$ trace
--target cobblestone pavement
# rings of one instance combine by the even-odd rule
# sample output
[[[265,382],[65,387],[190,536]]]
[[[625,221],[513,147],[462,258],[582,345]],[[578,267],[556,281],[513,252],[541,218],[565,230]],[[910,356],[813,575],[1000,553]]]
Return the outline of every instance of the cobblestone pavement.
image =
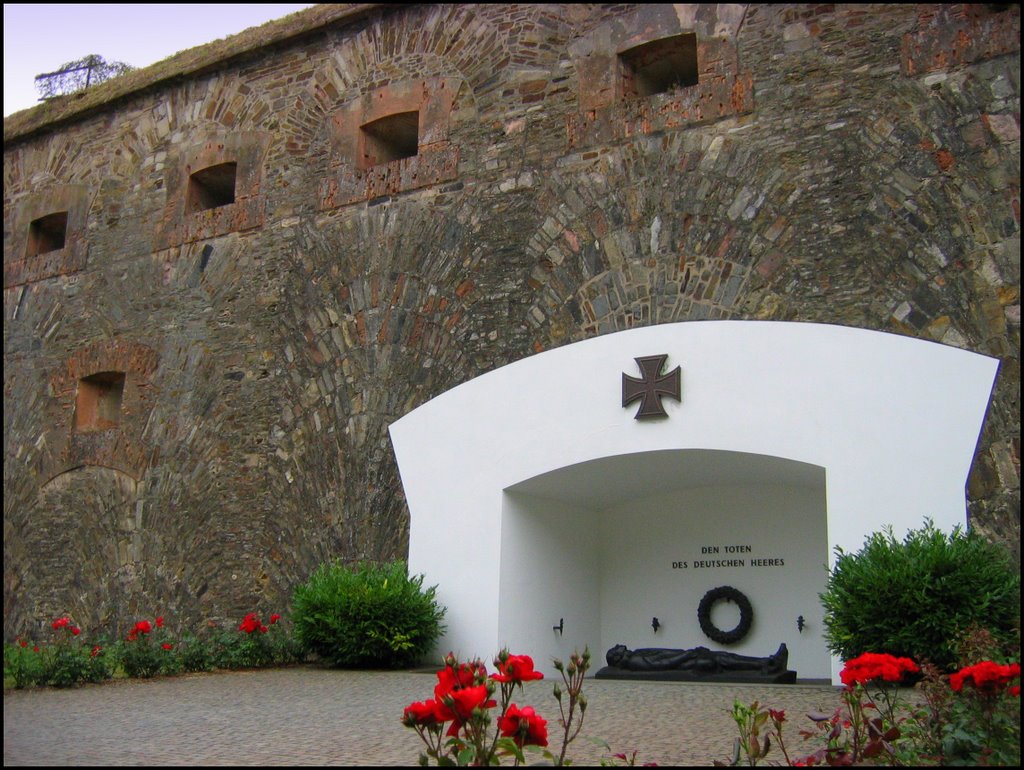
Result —
[[[4,765],[414,765],[422,745],[414,732],[400,725],[401,710],[411,702],[430,698],[436,679],[431,673],[334,671],[305,666],[283,669],[190,675],[148,680],[118,681],[68,690],[4,691]],[[571,745],[569,755],[577,765],[597,765],[607,750],[586,738],[600,738],[616,752],[638,750],[637,763],[653,761],[661,765],[703,765],[729,757],[736,731],[728,712],[736,698],[784,709],[797,727],[810,726],[804,715],[809,710],[831,711],[839,702],[837,689],[824,685],[738,685],[590,680],[584,685],[589,703],[582,735]],[[534,705],[549,722],[553,750],[561,747],[554,734],[558,710],[549,681],[527,683],[525,697],[513,699],[520,705]]]

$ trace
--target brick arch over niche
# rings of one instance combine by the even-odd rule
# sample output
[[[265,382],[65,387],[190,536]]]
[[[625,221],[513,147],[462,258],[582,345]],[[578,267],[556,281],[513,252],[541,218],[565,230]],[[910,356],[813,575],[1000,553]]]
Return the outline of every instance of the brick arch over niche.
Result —
[[[168,161],[164,182],[167,193],[167,203],[155,236],[154,251],[260,227],[264,223],[265,198],[263,191],[264,163],[270,143],[270,135],[262,132],[246,131],[230,133],[219,130],[178,150]]]
[[[58,185],[42,191],[30,194],[13,206],[11,219],[12,237],[5,239],[4,268],[4,288],[35,282],[56,276],[73,274],[85,269],[88,252],[88,241],[86,236],[89,202],[87,187],[79,185]]]
[[[152,377],[158,365],[158,355],[151,347],[129,341],[105,341],[94,344],[71,355],[51,378],[51,393],[64,417],[51,430],[51,441],[62,448],[54,467],[50,469],[50,478],[77,466],[101,466],[122,471],[137,480],[152,460],[154,448],[146,445],[143,434],[155,401]]]

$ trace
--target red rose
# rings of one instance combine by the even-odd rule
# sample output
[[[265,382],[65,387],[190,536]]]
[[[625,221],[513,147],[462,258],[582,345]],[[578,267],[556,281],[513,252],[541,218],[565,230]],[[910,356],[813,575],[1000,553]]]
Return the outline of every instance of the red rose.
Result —
[[[478,708],[490,708],[496,706],[496,701],[488,700],[489,694],[486,684],[451,691],[445,700],[455,714],[457,718],[464,722],[470,719],[474,710]]]
[[[508,709],[505,715],[499,719],[498,726],[502,736],[513,738],[516,745],[521,747],[525,745],[547,746],[547,739],[546,720],[537,715],[532,707],[525,707],[521,710],[513,703]]]
[[[71,627],[70,630],[73,636],[75,636],[79,635],[81,631],[80,628],[76,627]]]
[[[70,619],[67,617],[63,617],[56,620],[52,623],[52,627],[56,630],[64,627],[70,625]]]
[[[261,624],[257,614],[255,613],[249,613],[243,620],[239,627],[239,630],[249,633],[254,632]]]
[[[403,723],[407,726],[430,726],[445,722],[444,709],[435,699],[422,702],[415,702],[406,707],[403,713]]]
[[[161,645],[164,650],[170,650],[173,648],[173,644],[165,642]]]
[[[488,699],[489,693],[486,685],[482,684],[475,686],[452,690],[442,700],[443,709],[438,711],[444,720],[452,719],[453,723],[446,734],[450,737],[456,736],[460,728],[471,719],[475,709],[486,708],[493,708],[498,704],[492,699]]]
[[[526,655],[510,655],[503,661],[499,660],[495,661],[500,673],[490,676],[496,681],[520,684],[526,681],[543,679],[543,674],[534,670],[534,663],[531,657]]]
[[[19,639],[18,641],[19,645],[23,648],[25,648],[29,645],[27,641],[23,639]]]
[[[490,708],[497,705],[494,700],[488,700],[487,672],[481,661],[458,664],[454,656],[448,655],[445,668],[437,672],[438,683],[434,690],[435,698],[438,705],[439,721],[454,720],[447,733],[448,736],[456,736],[463,724],[470,719],[474,708]]]
[[[147,620],[144,620],[137,622],[134,628],[134,633],[149,634],[152,630],[152,624]]]
[[[137,632],[133,629],[127,636],[127,640],[130,641],[135,641],[137,638]]]
[[[892,682],[898,682],[902,680],[905,673],[913,673],[919,671],[918,667],[911,659],[904,657],[897,657],[884,653],[879,654],[868,652],[846,662],[839,676],[845,685],[852,688],[856,683],[864,684],[877,679]]]
[[[443,696],[454,690],[471,686],[486,679],[486,671],[482,663],[469,664],[464,663],[458,665],[457,669],[450,665],[437,672],[438,683],[435,687],[435,698],[442,700]]]
[[[100,645],[97,645],[92,648],[91,654],[90,652],[91,657],[96,657],[101,652],[102,648]]]
[[[40,652],[40,648],[38,646],[34,646],[33,649],[33,650],[35,653],[39,653]]]
[[[270,617],[270,622],[271,624],[275,624],[279,621],[281,617],[280,614],[273,613]]]
[[[1005,665],[997,664],[992,661],[983,661],[974,665],[965,667],[950,676],[950,686],[955,691],[961,691],[965,683],[970,683],[979,691],[987,695],[995,695],[1007,686],[1011,680],[1020,676],[1020,667],[1018,663]]]
[[[164,619],[162,616],[158,616],[155,620],[155,624],[157,628],[162,628],[164,623]]]

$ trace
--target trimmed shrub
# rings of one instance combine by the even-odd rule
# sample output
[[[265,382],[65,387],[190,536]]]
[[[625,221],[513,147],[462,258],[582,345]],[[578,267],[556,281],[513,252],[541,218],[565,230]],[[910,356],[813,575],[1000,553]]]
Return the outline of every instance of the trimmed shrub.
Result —
[[[935,528],[930,519],[921,529],[909,531],[901,544],[894,538],[891,527],[869,536],[860,552],[849,555],[837,547],[837,559],[821,598],[825,611],[826,642],[832,651],[846,661],[865,652],[887,653],[933,664],[948,672],[956,668],[958,637],[974,624],[989,631],[1000,641],[1009,644],[1018,634],[1020,579],[1005,550],[972,532],[963,533],[958,526],[949,536]]]
[[[423,590],[423,576],[409,577],[404,560],[382,565],[364,564],[351,569],[339,562],[323,563],[305,583],[295,589],[292,605],[292,617],[296,637],[305,649],[333,667],[368,668],[400,668],[414,665],[428,652],[443,630],[442,619],[446,610],[435,601],[436,586]]]

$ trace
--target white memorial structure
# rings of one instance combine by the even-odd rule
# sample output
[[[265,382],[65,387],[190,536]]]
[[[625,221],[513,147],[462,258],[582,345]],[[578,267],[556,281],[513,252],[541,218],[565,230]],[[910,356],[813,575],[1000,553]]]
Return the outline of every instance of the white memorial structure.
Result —
[[[402,417],[390,429],[411,516],[409,570],[437,588],[448,628],[436,651],[489,660],[503,647],[533,657],[538,668],[551,676],[551,661],[589,645],[597,671],[609,647],[711,648],[762,657],[787,643],[790,668],[802,679],[837,679],[841,663],[826,650],[820,600],[836,547],[859,551],[866,536],[891,524],[897,537],[931,519],[944,531],[966,523],[965,486],[998,367],[997,359],[904,336],[822,324],[743,321],[703,321],[658,325],[601,336],[529,357],[460,385]],[[697,619],[698,606],[709,591],[728,586],[745,595],[753,611],[749,633],[728,647],[709,639]],[[739,604],[711,602],[712,627],[727,632],[741,623]],[[680,367],[680,398],[658,392],[670,390],[675,367]],[[658,411],[664,415],[638,419],[637,411]]]

